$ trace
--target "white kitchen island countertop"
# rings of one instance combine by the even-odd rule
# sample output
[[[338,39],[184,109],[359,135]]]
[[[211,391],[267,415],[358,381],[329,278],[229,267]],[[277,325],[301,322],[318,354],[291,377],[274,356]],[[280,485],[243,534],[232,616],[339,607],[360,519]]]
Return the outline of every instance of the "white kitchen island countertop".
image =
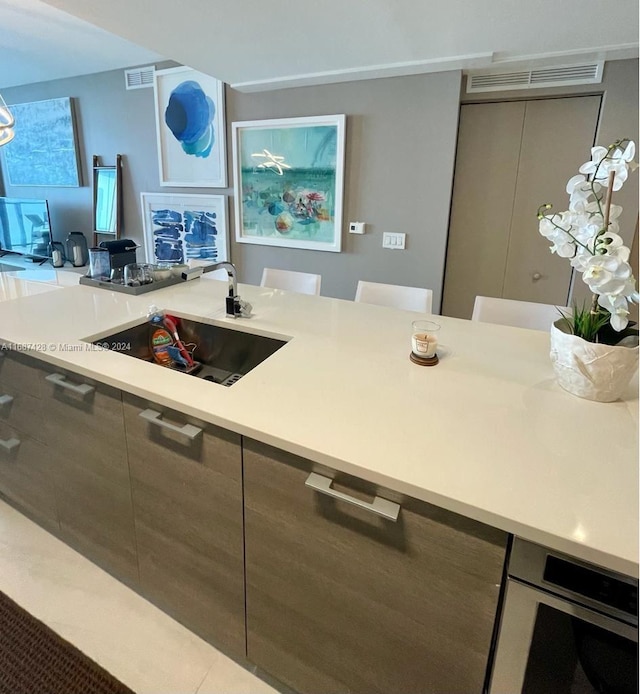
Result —
[[[409,361],[411,324],[420,314],[342,300],[302,295],[240,284],[239,294],[254,305],[252,319],[228,319],[223,312],[227,283],[204,278],[137,297],[80,285],[0,303],[0,340],[33,353],[36,357],[348,473],[448,509],[557,550],[632,576],[638,576],[638,384],[635,378],[623,400],[605,404],[582,400],[563,391],[555,382],[549,358],[548,333],[440,317],[441,364],[428,369]],[[85,348],[87,339],[94,339],[143,320],[150,303],[177,315],[288,339],[287,344],[231,387],[214,384],[114,352]]]
[[[84,267],[75,268],[68,263],[62,268],[56,269],[48,262],[42,263],[34,262],[17,255],[9,254],[0,257],[0,302],[11,300],[22,297],[35,295],[57,290],[65,287],[77,285],[82,274],[86,274],[88,268]]]

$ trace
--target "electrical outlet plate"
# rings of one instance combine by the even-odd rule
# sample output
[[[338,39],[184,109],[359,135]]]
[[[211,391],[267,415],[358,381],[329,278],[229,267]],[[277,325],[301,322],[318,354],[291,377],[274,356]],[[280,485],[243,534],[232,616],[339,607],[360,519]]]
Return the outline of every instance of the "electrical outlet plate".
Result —
[[[365,234],[364,228],[366,223],[360,222],[349,222],[349,233],[358,234]]]

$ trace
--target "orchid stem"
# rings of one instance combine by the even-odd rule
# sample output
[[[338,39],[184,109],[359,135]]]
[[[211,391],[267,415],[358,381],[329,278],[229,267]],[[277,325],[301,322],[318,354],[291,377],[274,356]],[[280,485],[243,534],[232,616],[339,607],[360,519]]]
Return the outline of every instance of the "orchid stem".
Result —
[[[604,218],[604,230],[608,229],[610,222],[610,212],[612,196],[614,182],[615,176],[615,170],[611,170],[609,174],[607,191],[605,201],[605,207],[603,216]]]
[[[604,220],[603,230],[596,236],[596,238],[606,231],[608,229],[610,221],[610,212],[613,187],[615,176],[615,171],[609,171],[607,193],[606,191],[605,205],[603,214]],[[594,293],[592,299],[591,314],[595,315],[599,312],[598,295]],[[594,243],[594,251],[595,249],[595,241]]]

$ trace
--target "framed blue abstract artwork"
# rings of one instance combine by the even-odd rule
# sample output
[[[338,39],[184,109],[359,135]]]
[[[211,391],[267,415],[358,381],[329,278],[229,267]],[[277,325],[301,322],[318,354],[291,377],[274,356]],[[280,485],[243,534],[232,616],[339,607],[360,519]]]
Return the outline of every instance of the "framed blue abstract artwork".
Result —
[[[222,82],[210,76],[187,67],[180,67],[155,71],[154,86],[160,186],[225,188],[227,183],[226,164],[226,141],[224,98],[224,86]]]
[[[227,228],[226,197],[221,195],[192,195],[141,193],[141,202],[146,258],[151,263],[163,262],[178,264],[194,261],[194,264],[206,264],[229,260]]]
[[[15,138],[1,149],[7,183],[14,186],[46,186],[79,187],[80,181],[75,130],[71,99],[67,97],[35,102],[11,105],[11,111],[15,118]]]
[[[341,250],[341,241],[345,128],[345,115],[320,116],[239,122],[233,123],[233,144],[235,219],[236,241],[246,243],[338,252]]]

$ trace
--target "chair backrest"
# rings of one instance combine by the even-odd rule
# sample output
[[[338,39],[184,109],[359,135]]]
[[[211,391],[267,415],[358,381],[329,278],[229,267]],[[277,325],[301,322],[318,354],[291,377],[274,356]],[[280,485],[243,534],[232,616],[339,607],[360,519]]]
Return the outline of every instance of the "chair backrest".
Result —
[[[313,295],[319,295],[321,286],[321,275],[302,272],[269,268],[264,268],[261,281],[260,286],[291,291],[294,292]]]
[[[228,281],[228,274],[226,269],[222,268],[216,270],[208,272],[202,274],[201,277],[205,279],[210,279],[222,281]]]
[[[563,311],[570,311],[568,307],[507,299],[481,296],[477,296],[474,305],[472,320],[533,329],[548,331],[554,321],[558,320],[561,316],[559,309]]]
[[[364,281],[360,280],[357,286],[355,301],[399,308],[427,313],[432,313],[432,300],[433,294],[432,290],[418,287],[411,287]]]

